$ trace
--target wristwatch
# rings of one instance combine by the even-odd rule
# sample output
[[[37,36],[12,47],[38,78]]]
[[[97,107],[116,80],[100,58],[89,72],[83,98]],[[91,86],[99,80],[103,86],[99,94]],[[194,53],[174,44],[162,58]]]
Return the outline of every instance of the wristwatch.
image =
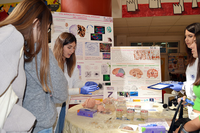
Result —
[[[188,132],[184,129],[184,124],[182,124],[181,123],[180,128],[178,132],[179,133],[181,133],[181,131],[185,133],[190,133]]]

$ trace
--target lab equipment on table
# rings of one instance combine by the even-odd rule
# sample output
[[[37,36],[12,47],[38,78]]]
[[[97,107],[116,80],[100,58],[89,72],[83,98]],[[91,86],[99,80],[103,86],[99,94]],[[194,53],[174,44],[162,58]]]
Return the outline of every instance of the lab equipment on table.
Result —
[[[139,132],[142,133],[165,133],[166,132],[166,128],[164,126],[155,124],[139,124]]]
[[[88,109],[82,108],[78,110],[77,111],[77,115],[82,116],[94,118],[92,117],[96,116],[97,110],[93,109]]]

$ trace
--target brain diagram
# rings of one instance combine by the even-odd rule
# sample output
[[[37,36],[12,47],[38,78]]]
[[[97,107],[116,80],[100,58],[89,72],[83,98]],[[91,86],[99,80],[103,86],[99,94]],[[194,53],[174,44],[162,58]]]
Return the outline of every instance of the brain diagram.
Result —
[[[112,74],[113,74],[118,77],[122,77],[123,78],[125,74],[125,71],[121,68],[115,68],[114,70],[113,68]]]
[[[157,78],[158,76],[158,71],[155,69],[149,69],[147,72],[147,76],[148,78],[152,77]]]
[[[139,68],[133,68],[135,69],[131,69],[129,72],[129,74],[133,76],[133,77],[140,78],[142,77],[143,73]]]

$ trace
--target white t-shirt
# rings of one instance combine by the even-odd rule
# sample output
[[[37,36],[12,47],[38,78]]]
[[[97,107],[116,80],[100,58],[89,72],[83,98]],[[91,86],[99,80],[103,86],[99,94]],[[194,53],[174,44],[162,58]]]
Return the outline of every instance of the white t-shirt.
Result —
[[[65,62],[64,64],[64,74],[68,82],[69,88],[70,89],[75,88],[79,88],[83,87],[83,83],[79,78],[79,71],[77,67],[77,64],[74,69],[71,77],[69,77],[67,70],[67,66]]]
[[[193,83],[195,82],[197,74],[198,60],[198,59],[197,57],[193,65],[191,66],[188,65],[186,71],[186,82],[185,80],[183,89],[185,89],[186,94],[187,98],[194,99],[196,99],[196,97],[193,91]]]

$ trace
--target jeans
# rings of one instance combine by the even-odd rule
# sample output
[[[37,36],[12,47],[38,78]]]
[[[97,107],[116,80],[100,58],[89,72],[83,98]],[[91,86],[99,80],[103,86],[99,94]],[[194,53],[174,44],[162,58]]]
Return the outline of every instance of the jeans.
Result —
[[[61,111],[59,116],[57,124],[55,133],[62,133],[63,131],[65,118],[66,113],[65,115],[66,109],[66,103],[65,101],[62,105]]]
[[[42,130],[37,133],[53,133],[53,128],[51,127],[52,128]]]

